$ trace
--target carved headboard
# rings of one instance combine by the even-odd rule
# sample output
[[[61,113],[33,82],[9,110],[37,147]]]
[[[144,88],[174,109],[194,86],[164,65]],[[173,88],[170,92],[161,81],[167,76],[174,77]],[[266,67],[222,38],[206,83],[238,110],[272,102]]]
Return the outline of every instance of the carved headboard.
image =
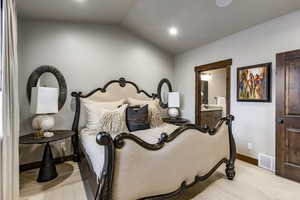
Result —
[[[149,100],[158,98],[158,95],[154,93],[150,94],[143,90],[142,90],[133,82],[125,80],[125,78],[121,78],[118,80],[112,80],[105,84],[103,88],[98,88],[85,95],[82,94],[82,92],[71,92],[71,96],[75,98],[76,104],[76,109],[73,123],[72,130],[76,132],[75,136],[72,139],[74,150],[74,160],[79,159],[79,155],[78,144],[79,138],[78,134],[79,130],[79,124],[81,112],[81,98],[87,98],[91,100],[98,101],[115,101],[126,98],[130,97],[143,100]]]
[[[138,86],[134,83],[130,81],[125,80],[125,78],[121,78],[118,80],[114,80],[110,81],[102,88],[98,88],[92,91],[86,95],[82,95],[81,91],[80,93],[73,92],[72,95],[74,97],[78,96],[82,98],[88,98],[95,101],[115,101],[126,98],[130,97],[145,100],[153,99],[157,98],[157,94],[150,94],[143,90],[140,90]]]

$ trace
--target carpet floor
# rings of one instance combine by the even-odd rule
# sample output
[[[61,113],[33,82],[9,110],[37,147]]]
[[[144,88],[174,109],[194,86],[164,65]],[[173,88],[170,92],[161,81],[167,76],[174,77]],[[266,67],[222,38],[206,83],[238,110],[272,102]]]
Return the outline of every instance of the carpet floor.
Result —
[[[170,200],[254,200],[293,200],[300,199],[300,184],[277,176],[268,171],[238,160],[236,166],[236,176],[234,181],[227,180],[224,172],[225,168],[223,166],[206,181],[195,185],[175,198],[168,199]],[[55,199],[74,200],[87,200],[77,164],[71,162],[67,162],[57,166],[59,177],[58,177],[52,181],[44,183],[37,183],[36,180],[38,170],[32,170],[20,173],[20,188],[21,200],[51,200]]]

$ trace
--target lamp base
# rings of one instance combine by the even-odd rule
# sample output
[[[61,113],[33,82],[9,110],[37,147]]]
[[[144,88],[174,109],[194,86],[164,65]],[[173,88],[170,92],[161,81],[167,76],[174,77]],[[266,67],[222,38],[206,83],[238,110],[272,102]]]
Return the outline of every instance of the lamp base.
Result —
[[[32,122],[32,126],[34,130],[38,130],[43,132],[49,130],[53,128],[55,124],[55,118],[53,116],[49,115],[38,115],[36,116],[35,116]]]
[[[179,109],[174,107],[175,108],[169,108],[168,110],[168,114],[170,117],[171,118],[178,118],[179,116]]]

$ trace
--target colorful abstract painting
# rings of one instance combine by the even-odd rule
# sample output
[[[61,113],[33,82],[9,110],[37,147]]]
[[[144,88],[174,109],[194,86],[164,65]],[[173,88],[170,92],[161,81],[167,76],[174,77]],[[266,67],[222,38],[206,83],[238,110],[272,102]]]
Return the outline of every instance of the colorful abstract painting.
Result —
[[[271,100],[271,67],[272,63],[265,63],[267,64],[262,64],[258,65],[239,68],[238,67],[237,74],[237,101],[270,102]]]

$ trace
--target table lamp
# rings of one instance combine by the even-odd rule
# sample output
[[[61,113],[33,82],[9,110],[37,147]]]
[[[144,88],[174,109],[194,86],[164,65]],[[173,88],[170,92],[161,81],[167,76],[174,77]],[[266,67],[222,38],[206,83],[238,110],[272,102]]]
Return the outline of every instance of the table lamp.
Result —
[[[179,92],[170,92],[168,95],[168,114],[170,117],[171,118],[178,118],[179,116],[180,99],[180,97]]]
[[[31,113],[35,114],[36,115],[33,120],[32,122],[32,126],[34,130],[37,130],[37,136],[44,136],[44,132],[49,130],[54,127],[55,123],[54,115],[50,115],[53,114],[58,113],[58,88],[42,87],[34,87],[32,88],[31,99]]]

